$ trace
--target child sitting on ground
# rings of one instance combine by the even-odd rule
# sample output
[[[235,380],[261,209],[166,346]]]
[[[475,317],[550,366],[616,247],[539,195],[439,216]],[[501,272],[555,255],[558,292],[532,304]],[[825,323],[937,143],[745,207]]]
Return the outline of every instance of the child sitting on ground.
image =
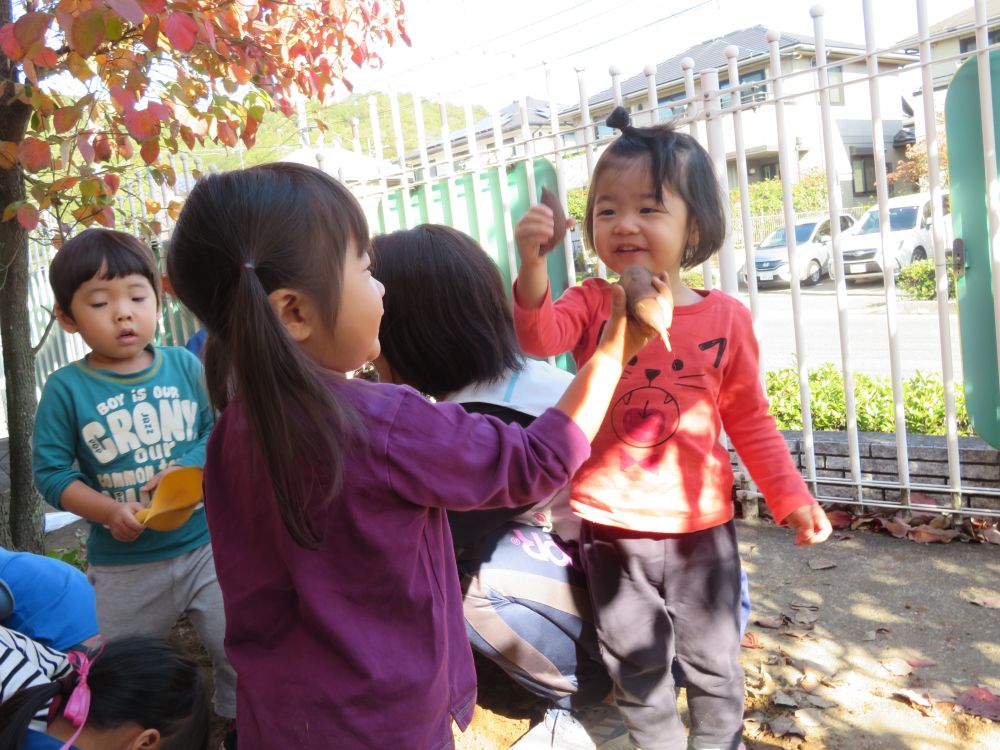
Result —
[[[91,522],[87,546],[88,576],[95,589],[100,632],[109,639],[130,635],[165,635],[183,613],[188,615],[211,657],[214,668],[216,713],[229,719],[235,716],[235,675],[222,647],[226,623],[203,509],[196,510],[187,522],[174,531],[149,530],[135,518],[165,473],[182,466],[202,467],[205,459],[205,444],[214,420],[202,383],[202,367],[197,357],[182,348],[153,346],[160,312],[160,276],[151,249],[130,235],[112,230],[88,229],[66,242],[55,255],[49,271],[59,325],[69,333],[79,333],[92,350],[85,357],[50,374],[37,410],[33,451],[35,481],[45,500],[56,508],[76,513]]]
[[[126,638],[100,645],[92,652],[72,652],[69,656],[74,670],[55,681],[22,689],[0,706],[0,750],[80,750],[87,748],[126,750],[205,750],[209,729],[209,712],[205,686],[197,665],[161,640],[148,638]],[[33,718],[49,704],[47,727],[43,730],[32,728]]]

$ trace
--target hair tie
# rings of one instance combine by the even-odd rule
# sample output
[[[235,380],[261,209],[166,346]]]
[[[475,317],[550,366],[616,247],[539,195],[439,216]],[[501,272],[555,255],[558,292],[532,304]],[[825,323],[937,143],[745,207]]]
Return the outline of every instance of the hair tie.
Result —
[[[67,656],[68,662],[74,667],[77,674],[77,682],[70,695],[63,710],[63,715],[77,729],[74,733],[59,750],[71,750],[73,744],[81,733],[88,717],[91,701],[91,695],[90,688],[87,682],[89,671],[93,663],[103,651],[104,643],[103,638],[96,654],[91,658],[88,653],[77,651],[71,651]]]
[[[255,267],[254,263],[250,261],[247,261],[242,264],[242,267],[252,272],[255,272]]]
[[[606,125],[610,128],[618,129],[623,133],[631,129],[630,115],[627,109],[623,106],[617,106],[610,114],[606,120]]]

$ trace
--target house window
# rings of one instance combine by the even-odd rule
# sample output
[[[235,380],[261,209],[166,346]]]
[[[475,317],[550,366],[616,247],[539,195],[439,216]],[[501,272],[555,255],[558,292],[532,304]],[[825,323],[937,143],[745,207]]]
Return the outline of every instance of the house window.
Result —
[[[679,116],[683,116],[686,112],[686,105],[672,107],[667,105],[672,102],[680,101],[686,98],[686,93],[682,91],[668,96],[658,98],[657,103],[657,121],[667,121]]]
[[[873,155],[856,155],[851,158],[853,182],[853,191],[855,196],[873,194],[875,191],[875,167]]]
[[[767,85],[765,82],[765,73],[764,69],[758,70],[746,73],[740,73],[740,86],[753,82],[762,82],[743,89],[741,93],[741,103],[745,104],[753,102],[757,103],[765,101],[767,93]]]
[[[964,54],[976,51],[976,37],[973,35],[959,40],[960,52]],[[988,32],[988,44],[992,46],[1000,42],[1000,29],[993,29]]]
[[[762,164],[760,167],[761,180],[775,179],[779,177],[779,163],[770,163],[768,164]]]
[[[828,68],[828,79],[830,103],[834,105],[844,106],[845,102],[845,94],[843,85],[843,66],[836,66]]]

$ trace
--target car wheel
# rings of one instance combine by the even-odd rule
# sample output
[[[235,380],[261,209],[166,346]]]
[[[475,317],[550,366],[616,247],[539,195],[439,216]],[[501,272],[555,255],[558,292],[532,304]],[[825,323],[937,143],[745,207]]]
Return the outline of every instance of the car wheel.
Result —
[[[803,281],[806,285],[811,286],[818,284],[822,276],[822,267],[815,259],[811,260],[807,269],[807,274]]]
[[[911,263],[926,259],[927,255],[926,251],[923,247],[917,246],[914,250],[911,257]]]

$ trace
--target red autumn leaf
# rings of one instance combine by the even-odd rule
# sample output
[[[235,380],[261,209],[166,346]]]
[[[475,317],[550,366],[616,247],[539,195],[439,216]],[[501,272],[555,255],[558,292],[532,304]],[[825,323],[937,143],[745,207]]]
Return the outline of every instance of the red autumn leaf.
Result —
[[[124,111],[128,111],[134,109],[137,98],[136,92],[124,86],[112,86],[109,91],[112,98]]]
[[[167,106],[161,102],[152,101],[147,106],[147,110],[155,116],[160,122],[168,122],[172,117],[172,110]]]
[[[14,23],[14,34],[20,46],[26,50],[36,44],[44,41],[46,32],[53,18],[51,14],[40,12],[27,12]]]
[[[72,19],[72,24],[69,36],[70,45],[79,55],[85,58],[93,54],[99,46],[106,38],[105,9],[99,7],[84,13]]]
[[[159,154],[160,148],[159,140],[152,139],[143,143],[140,150],[140,155],[146,164],[151,164],[155,162]]]
[[[50,186],[48,190],[49,194],[55,193],[70,189],[76,185],[79,181],[79,178],[75,176],[69,176],[55,180]]]
[[[237,137],[235,131],[228,123],[220,121],[217,125],[217,139],[229,147],[235,147],[237,142]]]
[[[21,226],[30,231],[35,229],[39,222],[39,214],[37,209],[33,206],[29,204],[24,204],[19,207],[17,211],[17,219]]]
[[[159,15],[165,10],[166,4],[166,0],[138,0],[139,4],[148,15]]]
[[[906,537],[911,528],[908,524],[900,520],[888,519],[883,519],[881,522],[883,528],[896,538],[902,538]]]
[[[194,47],[197,37],[197,25],[190,15],[178,12],[169,14],[163,26],[163,32],[167,37],[173,47],[183,52],[188,52]]]
[[[138,142],[144,142],[158,135],[160,130],[160,123],[158,118],[149,110],[136,110],[125,111],[124,118],[124,123],[130,135]]]
[[[102,179],[112,195],[116,193],[119,189],[121,181],[120,176],[114,173],[107,173],[102,176]]]
[[[116,138],[116,143],[118,151],[120,157],[126,160],[131,159],[134,154],[133,141],[126,135],[122,134]]]
[[[93,218],[99,224],[107,228],[115,228],[115,220],[113,210],[111,206],[105,206],[96,213]]]
[[[992,597],[994,598],[970,599],[969,601],[974,604],[985,608],[1000,609],[1000,598]]]
[[[111,159],[112,153],[111,143],[109,137],[103,133],[99,133],[94,139],[93,143],[94,155],[94,159],[99,162],[107,161]]]
[[[53,125],[56,132],[61,133],[65,132],[73,128],[78,122],[82,113],[82,109],[77,105],[72,106],[60,107],[54,112],[53,119]]]
[[[9,58],[13,60],[19,60],[24,54],[24,50],[16,39],[14,32],[14,23],[9,23],[0,28],[0,50]]]
[[[93,162],[95,158],[95,153],[94,148],[90,140],[90,133],[81,133],[77,135],[77,147],[84,161],[89,164]]]
[[[913,671],[913,667],[905,660],[897,658],[885,659],[880,661],[881,665],[889,672],[894,675],[899,676],[909,675]]]
[[[120,16],[131,23],[137,26],[141,25],[145,17],[145,11],[133,0],[106,0],[106,3]]]
[[[40,50],[35,54],[32,60],[37,67],[52,68],[57,66],[59,62],[59,57],[57,52],[46,46],[42,46]]]
[[[985,687],[976,687],[968,690],[959,697],[957,703],[965,712],[995,721],[1000,722],[1000,698]]]
[[[37,172],[49,167],[51,164],[51,151],[48,143],[30,136],[25,138],[18,146],[18,158],[27,171],[32,172]]]
[[[153,16],[149,21],[144,29],[142,37],[144,45],[151,51],[155,51],[158,49],[159,41],[160,22],[159,17]]]
[[[913,657],[905,660],[909,665],[915,668],[930,667],[937,666],[937,662],[931,659],[919,657]]]

